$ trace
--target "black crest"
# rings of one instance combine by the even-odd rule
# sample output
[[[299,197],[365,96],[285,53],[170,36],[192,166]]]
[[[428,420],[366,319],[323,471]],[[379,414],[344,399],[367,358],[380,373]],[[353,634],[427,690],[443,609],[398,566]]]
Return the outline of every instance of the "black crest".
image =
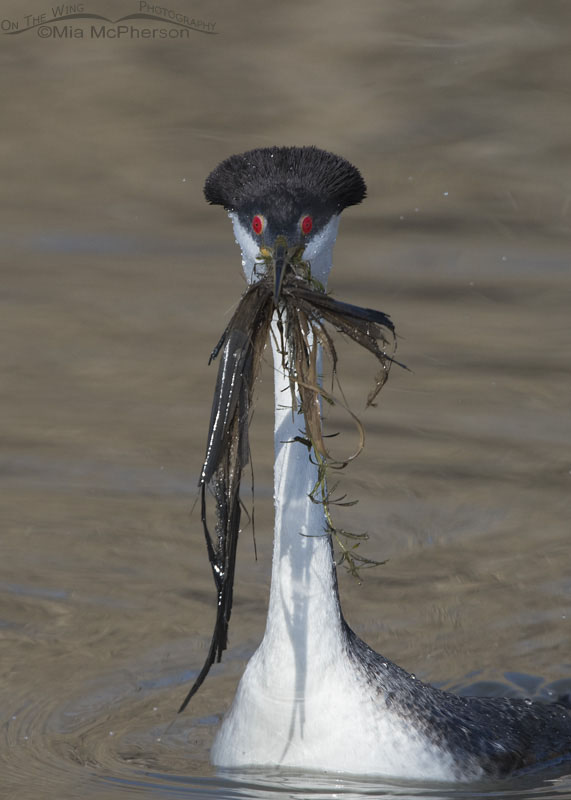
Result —
[[[209,204],[221,205],[229,211],[239,211],[260,198],[274,196],[278,193],[313,199],[332,213],[339,213],[346,207],[360,203],[366,195],[366,185],[358,169],[341,157],[315,147],[276,147],[255,149],[245,153],[231,156],[219,164],[210,174],[205,182],[204,193]]]

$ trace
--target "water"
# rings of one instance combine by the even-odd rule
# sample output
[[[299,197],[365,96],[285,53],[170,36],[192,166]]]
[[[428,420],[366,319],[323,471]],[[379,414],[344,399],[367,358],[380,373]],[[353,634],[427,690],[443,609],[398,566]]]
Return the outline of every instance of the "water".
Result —
[[[187,41],[41,40],[35,32],[2,37],[3,93],[2,270],[0,303],[2,538],[0,601],[2,742],[0,748],[2,796],[19,798],[228,797],[571,797],[570,768],[491,786],[452,788],[283,773],[215,774],[207,758],[213,734],[264,628],[271,550],[270,384],[267,369],[259,388],[253,435],[256,482],[257,563],[248,529],[242,537],[230,649],[183,716],[175,712],[206,654],[214,611],[214,596],[195,501],[215,374],[205,363],[244,284],[229,221],[200,197],[204,176],[224,156],[258,145],[315,143],[354,160],[369,183],[368,201],[344,214],[330,285],[338,298],[389,311],[400,334],[398,354],[413,372],[394,370],[376,408],[361,413],[367,432],[366,452],[342,477],[343,490],[360,502],[338,521],[371,534],[365,554],[389,563],[366,574],[362,585],[341,574],[342,605],[350,623],[373,647],[425,680],[462,692],[551,697],[571,689],[569,533],[571,471],[569,278],[570,13],[568,4],[511,2],[341,4],[330,3],[236,6],[196,3],[192,16],[217,21],[218,36],[195,35]],[[375,371],[372,362],[349,345],[340,344],[341,380],[351,406],[360,412]],[[331,421],[344,434],[334,445],[346,453],[354,443],[351,425],[342,414]],[[22,6],[7,1],[1,16],[19,20]],[[116,18],[117,7],[84,9]],[[40,4],[25,13],[48,13]]]

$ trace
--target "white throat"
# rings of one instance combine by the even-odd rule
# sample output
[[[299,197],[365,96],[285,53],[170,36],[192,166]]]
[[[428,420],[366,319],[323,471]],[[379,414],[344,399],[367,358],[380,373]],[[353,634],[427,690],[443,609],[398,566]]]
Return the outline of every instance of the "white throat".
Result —
[[[332,266],[332,254],[337,235],[340,215],[334,215],[319,233],[314,236],[309,242],[304,252],[303,259],[310,262],[312,275],[325,286]],[[242,252],[242,264],[246,278],[249,284],[256,279],[255,270],[256,258],[259,252],[259,244],[249,230],[243,227],[236,212],[228,212],[233,224],[236,241]]]

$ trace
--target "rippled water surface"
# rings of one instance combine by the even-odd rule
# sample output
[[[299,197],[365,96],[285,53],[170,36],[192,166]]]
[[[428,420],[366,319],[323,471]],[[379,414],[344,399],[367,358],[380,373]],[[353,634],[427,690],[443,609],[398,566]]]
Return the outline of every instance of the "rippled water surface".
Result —
[[[204,203],[200,189],[207,173],[224,156],[259,145],[311,143],[344,155],[360,167],[370,188],[366,203],[344,213],[330,286],[338,298],[390,312],[400,334],[398,354],[412,371],[394,370],[376,408],[362,411],[375,366],[349,344],[339,343],[341,381],[349,402],[361,414],[367,430],[366,452],[342,477],[343,490],[358,501],[338,522],[370,533],[366,554],[389,562],[358,582],[340,575],[343,609],[352,627],[372,646],[427,681],[459,691],[550,698],[571,690],[569,521],[571,480],[570,169],[571,7],[563,2],[323,2],[282,4],[201,2],[174,9],[215,24],[216,35],[195,32],[187,39],[90,38],[88,22],[70,22],[85,38],[39,37],[37,28],[11,36],[1,23],[2,134],[0,332],[1,679],[0,796],[20,798],[211,797],[512,797],[571,798],[571,767],[489,786],[441,787],[284,773],[215,774],[207,757],[214,732],[264,628],[271,553],[271,377],[267,368],[259,385],[253,429],[258,558],[255,562],[250,529],[242,537],[229,649],[183,716],[175,712],[208,651],[215,599],[195,502],[214,381],[208,358],[245,283],[225,213]],[[82,10],[114,19],[140,10],[134,3],[93,1]],[[5,0],[0,16],[11,22],[53,11]],[[342,414],[331,421],[342,434],[335,447],[351,449],[355,434]]]

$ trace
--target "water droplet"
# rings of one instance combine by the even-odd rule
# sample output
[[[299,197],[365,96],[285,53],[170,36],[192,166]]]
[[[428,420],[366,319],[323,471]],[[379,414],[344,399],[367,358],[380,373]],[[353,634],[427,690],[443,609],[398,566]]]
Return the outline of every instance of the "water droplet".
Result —
[[[447,192],[446,190],[444,193],[443,191],[443,196],[447,197],[449,194],[448,190]]]
[[[109,736],[113,736],[114,735],[114,731],[109,731]]]
[[[159,708],[155,706],[154,708],[153,706],[153,710],[155,713],[158,709]]]

